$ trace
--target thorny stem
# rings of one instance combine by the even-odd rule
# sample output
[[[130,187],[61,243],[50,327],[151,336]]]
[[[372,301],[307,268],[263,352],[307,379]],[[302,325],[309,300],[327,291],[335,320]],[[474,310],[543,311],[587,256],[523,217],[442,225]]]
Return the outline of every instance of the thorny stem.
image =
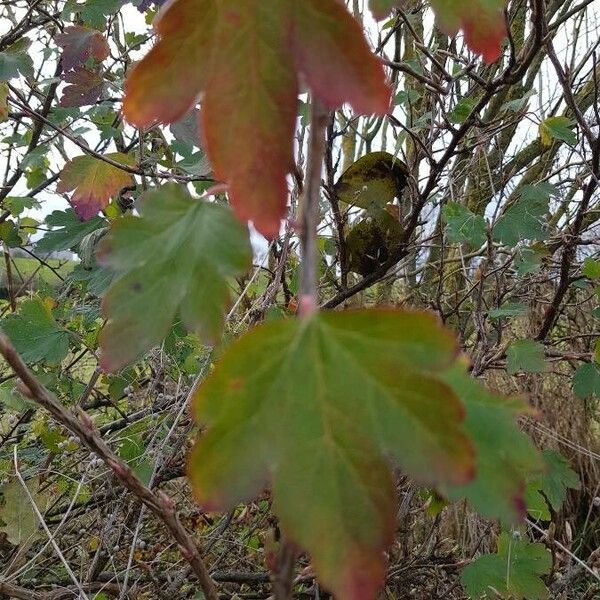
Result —
[[[307,170],[305,191],[302,200],[300,222],[300,239],[302,256],[299,307],[299,314],[303,316],[313,314],[318,308],[317,269],[318,254],[317,245],[317,230],[319,219],[319,206],[322,171],[326,145],[326,131],[328,119],[328,112],[319,100],[313,99],[311,113],[311,127],[307,157]]]
[[[65,407],[40,383],[21,358],[8,338],[0,333],[0,352],[23,384],[22,392],[46,410],[60,423],[76,436],[109,467],[125,488],[140,500],[153,513],[161,520],[177,543],[183,556],[192,567],[207,600],[218,600],[219,597],[214,583],[193,539],[184,528],[179,520],[173,500],[161,491],[155,493],[142,482],[126,463],[121,460],[104,441],[99,431],[86,413],[81,410],[78,415]]]

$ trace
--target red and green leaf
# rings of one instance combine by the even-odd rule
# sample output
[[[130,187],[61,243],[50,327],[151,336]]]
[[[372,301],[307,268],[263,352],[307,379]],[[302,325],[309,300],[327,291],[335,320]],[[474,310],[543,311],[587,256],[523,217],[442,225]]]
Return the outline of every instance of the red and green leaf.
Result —
[[[337,0],[307,0],[303,2],[288,0],[265,0],[259,3],[249,0],[178,0],[166,6],[156,23],[159,42],[134,69],[127,80],[124,112],[129,121],[143,128],[157,121],[174,122],[185,114],[204,91],[202,117],[206,147],[217,177],[228,184],[232,204],[240,219],[252,220],[260,232],[271,237],[278,233],[287,202],[287,176],[293,166],[293,135],[297,110],[298,79],[303,76],[315,96],[331,107],[348,101],[359,112],[386,113],[391,98],[382,66],[370,50],[356,22]]]
[[[453,391],[437,376],[454,361],[457,349],[454,337],[425,312],[375,311],[323,313],[306,319],[273,321],[258,327],[229,347],[217,368],[195,396],[194,404],[197,420],[209,424],[192,453],[188,470],[197,499],[206,507],[226,510],[258,493],[266,482],[272,480],[275,510],[287,537],[311,553],[319,577],[339,598],[367,600],[374,597],[383,580],[385,566],[384,553],[394,532],[394,493],[388,457],[418,481],[428,484],[466,484],[474,475],[474,451],[463,429],[464,407]]]
[[[132,175],[126,170],[95,157],[87,155],[83,155],[75,158],[67,163],[61,173],[60,180],[57,186],[58,193],[71,193],[70,202],[80,219],[85,220],[91,218],[108,205],[110,199],[124,187],[131,186],[134,182]],[[135,163],[133,158],[122,153],[112,153],[105,155],[107,159],[131,168]]]
[[[436,18],[439,28],[452,37],[460,30],[464,32],[465,40],[470,49],[481,55],[486,63],[492,63],[500,57],[502,49],[501,45],[506,35],[506,25],[503,12],[507,0],[431,0],[431,4],[436,14]],[[370,0],[371,9],[377,18],[384,18],[395,7],[404,5],[406,0]]]
[[[468,499],[479,513],[489,518],[500,519],[506,522],[515,522],[525,517],[525,489],[528,476],[540,473],[544,467],[542,459],[529,437],[518,428],[516,421],[519,416],[535,414],[531,408],[519,399],[508,398],[491,393],[482,385],[467,374],[464,368],[458,365],[444,374],[443,379],[463,401],[466,409],[465,428],[475,447],[477,476],[467,484],[444,486],[444,491],[450,500]]]
[[[65,28],[64,32],[56,36],[56,42],[63,49],[62,58],[62,62],[63,70],[67,71],[84,66],[87,60],[91,58],[97,62],[102,62],[108,57],[110,50],[108,43],[102,33],[97,30],[87,27],[79,25],[75,25]]]

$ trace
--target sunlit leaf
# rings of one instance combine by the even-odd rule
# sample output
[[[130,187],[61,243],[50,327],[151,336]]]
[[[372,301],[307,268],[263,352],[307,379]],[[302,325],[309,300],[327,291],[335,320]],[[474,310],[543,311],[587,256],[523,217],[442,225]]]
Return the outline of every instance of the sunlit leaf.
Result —
[[[287,536],[311,553],[315,568],[323,583],[341,598],[366,600],[373,597],[385,574],[383,552],[392,538],[394,515],[393,486],[386,457],[391,457],[404,471],[423,483],[465,483],[473,477],[473,450],[463,431],[464,409],[455,394],[436,375],[453,361],[456,351],[455,340],[428,313],[376,310],[370,311],[325,313],[304,319],[276,320],[260,325],[229,347],[213,374],[199,390],[194,401],[195,417],[210,428],[200,437],[190,459],[189,473],[196,497],[206,507],[226,510],[258,493],[266,482],[272,479],[275,511]]]
[[[191,197],[184,189],[174,185],[168,185],[144,194],[139,206],[140,218],[130,215],[116,221],[99,249],[99,261],[117,273],[118,277],[104,298],[103,309],[108,321],[101,335],[102,364],[105,369],[113,371],[119,369],[162,341],[169,331],[178,313],[189,328],[197,330],[203,337],[211,341],[217,340],[224,321],[224,310],[230,297],[226,278],[242,274],[250,266],[251,254],[247,229],[237,222],[226,208]]]
[[[181,118],[194,104],[202,91],[202,128],[206,148],[217,179],[228,182],[231,202],[239,218],[253,221],[258,230],[271,237],[278,233],[287,202],[287,176],[293,165],[293,136],[297,112],[298,78],[302,76],[316,97],[332,108],[348,101],[358,112],[385,113],[389,108],[390,92],[385,82],[383,67],[367,46],[358,24],[338,0],[265,0],[258,2],[247,0],[177,0],[166,5],[156,23],[159,42],[133,70],[126,83],[126,95],[123,109],[128,120],[139,127],[146,127],[157,121],[172,123]]]

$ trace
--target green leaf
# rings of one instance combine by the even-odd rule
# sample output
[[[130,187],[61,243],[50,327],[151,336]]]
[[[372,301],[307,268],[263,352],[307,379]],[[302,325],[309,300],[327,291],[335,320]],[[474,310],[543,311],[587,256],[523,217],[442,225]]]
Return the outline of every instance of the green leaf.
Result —
[[[547,589],[540,576],[550,574],[551,564],[551,557],[549,552],[543,544],[529,542],[504,532],[499,536],[496,554],[488,554],[481,556],[465,568],[461,576],[461,581],[468,596],[472,599],[488,598],[491,600],[497,598],[497,593],[503,598],[515,600],[543,600],[549,597]]]
[[[443,216],[444,220],[447,225],[446,230],[449,240],[454,243],[465,243],[477,248],[484,244],[486,237],[486,222],[483,216],[474,214],[466,207],[456,202],[448,202],[443,209]]]
[[[11,220],[6,220],[0,224],[0,239],[10,247],[17,247],[21,246],[23,242],[19,234],[19,229],[16,223]]]
[[[499,307],[488,311],[488,318],[491,320],[497,320],[510,317],[517,316],[524,314],[526,310],[526,308],[524,304],[516,302],[510,302],[506,303]]]
[[[142,438],[141,434],[135,434],[124,438],[119,447],[118,452],[118,456],[128,464],[128,465],[141,480],[145,485],[149,485],[154,468],[153,462],[146,454],[146,448]]]
[[[600,278],[600,262],[597,261],[587,256],[584,260],[582,268],[582,274],[591,279],[596,279]]]
[[[512,343],[507,350],[507,372],[510,374],[515,374],[519,372],[534,373],[544,372],[546,369],[546,364],[544,358],[544,348],[541,343],[531,340],[519,340]]]
[[[340,201],[350,205],[361,207],[367,210],[382,209],[396,198],[400,197],[407,182],[408,171],[406,165],[400,160],[389,153],[380,151],[367,154],[359,159],[347,168],[335,184],[335,190]]]
[[[409,105],[414,104],[422,97],[422,94],[418,91],[412,88],[407,88],[406,90],[402,90],[397,93],[394,98],[394,104],[397,105],[405,104]]]
[[[46,233],[36,245],[36,251],[43,254],[58,251],[72,249],[76,248],[84,238],[94,231],[102,227],[106,227],[107,221],[99,217],[95,217],[87,221],[80,221],[72,208],[65,211],[54,211],[46,217],[45,221],[48,226],[56,229]]]
[[[556,193],[556,188],[546,183],[542,183],[534,185],[523,185],[519,200],[509,207],[498,220],[493,230],[494,239],[510,246],[515,246],[521,239],[542,240],[546,237],[546,217],[550,196]]]
[[[584,399],[594,396],[596,397],[600,397],[600,366],[595,363],[584,363],[578,367],[574,374],[572,383],[574,392],[577,397]]]
[[[444,374],[444,380],[464,402],[466,410],[465,428],[474,444],[476,452],[476,477],[469,483],[457,486],[447,486],[444,491],[449,499],[455,501],[465,497],[483,516],[508,522],[515,522],[523,517],[525,512],[525,501],[523,496],[526,480],[543,469],[541,457],[529,437],[520,430],[517,424],[518,417],[532,412],[529,406],[518,399],[507,398],[490,393],[480,382],[468,376],[464,369],[456,367]]]
[[[522,277],[539,269],[542,263],[542,258],[548,253],[544,250],[542,250],[532,247],[526,247],[524,248],[519,248],[515,254],[515,267],[518,275]]]
[[[451,123],[456,124],[460,124],[464,123],[473,110],[476,105],[476,100],[471,98],[462,98],[454,107],[448,114],[448,119]]]
[[[26,209],[37,208],[41,207],[40,206],[39,202],[33,198],[29,197],[24,197],[8,196],[3,202],[3,208],[9,211],[12,215],[16,217],[20,215]]]
[[[106,17],[115,14],[124,4],[126,0],[87,0],[83,3],[79,3],[75,0],[69,0],[63,10],[63,17],[66,18],[71,14],[76,12],[85,23],[102,30],[106,24]]]
[[[32,77],[34,73],[33,62],[27,51],[31,42],[27,38],[23,38],[7,48],[5,52],[0,52],[0,81],[8,81],[19,76],[28,77]]]
[[[10,411],[18,413],[22,413],[30,408],[34,408],[35,404],[31,401],[25,398],[18,390],[15,386],[14,381],[10,380],[1,384],[0,385],[0,403]]]
[[[502,109],[511,112],[516,113],[526,109],[527,108],[529,99],[537,93],[535,90],[530,90],[521,97],[506,102],[502,105]]]
[[[195,329],[205,339],[217,341],[223,325],[225,307],[229,300],[227,279],[243,273],[251,263],[251,252],[247,228],[236,222],[229,210],[209,202],[192,198],[181,186],[167,185],[145,194],[139,205],[140,217],[127,216],[115,222],[109,235],[102,241],[98,254],[100,263],[111,268],[118,276],[104,298],[103,308],[109,320],[101,335],[102,363],[107,370],[118,370],[164,340],[178,313],[188,328]]]
[[[101,297],[105,294],[113,279],[114,274],[110,269],[99,267],[96,263],[88,267],[78,264],[69,275],[69,279],[73,281],[85,282],[87,292],[97,297]]]
[[[528,502],[528,512],[537,519],[550,520],[551,515],[548,509],[548,504],[557,512],[565,501],[568,489],[580,489],[581,485],[577,474],[571,467],[567,459],[557,452],[546,450],[543,454],[545,470],[528,484],[527,494]]]
[[[556,116],[545,119],[540,125],[540,136],[543,146],[551,146],[554,140],[558,140],[563,141],[571,145],[575,145],[577,142],[577,137],[573,129],[574,124],[568,117],[562,116]]]
[[[539,490],[539,478],[528,484],[525,493],[527,512],[534,520],[550,521],[552,517],[546,500]]]
[[[13,544],[18,545],[26,541],[37,533],[40,524],[29,500],[26,495],[20,482],[14,480],[0,488],[0,493],[3,497],[3,505],[0,509],[0,517],[4,524],[0,529],[5,533],[9,542]],[[30,490],[36,504],[42,512],[45,510],[46,498],[46,494]]]
[[[18,313],[6,317],[1,323],[1,328],[11,340],[17,351],[26,363],[32,363],[43,361],[49,364],[58,364],[67,356],[69,344],[69,332],[59,326],[55,320],[49,307],[39,298],[24,301],[20,306]]]
[[[206,507],[226,510],[258,493],[268,479],[272,479],[275,511],[286,536],[311,553],[318,576],[339,598],[371,599],[384,578],[384,552],[394,533],[393,484],[387,458],[392,458],[402,469],[422,483],[466,483],[473,475],[472,449],[462,427],[463,411],[459,398],[435,375],[452,363],[456,352],[455,339],[428,313],[385,310],[322,313],[302,319],[278,320],[261,324],[229,347],[215,370],[193,398],[197,420],[208,425],[191,454],[188,473],[198,501]]]
[[[578,475],[571,467],[568,460],[560,454],[553,451],[547,450],[543,452],[543,457],[548,469],[541,476],[541,488],[553,509],[559,510],[566,498],[567,489],[580,489],[581,485]]]

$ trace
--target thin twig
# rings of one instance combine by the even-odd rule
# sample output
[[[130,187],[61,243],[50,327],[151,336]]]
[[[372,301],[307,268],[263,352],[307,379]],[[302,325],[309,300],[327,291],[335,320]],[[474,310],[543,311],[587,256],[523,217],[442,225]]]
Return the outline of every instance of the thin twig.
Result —
[[[142,483],[135,473],[108,446],[87,414],[81,411],[79,417],[60,404],[56,398],[39,382],[18,354],[7,337],[0,334],[0,352],[24,385],[22,392],[48,411],[60,423],[76,436],[109,467],[125,488],[142,501],[165,525],[179,546],[182,554],[193,568],[207,600],[218,600],[218,594],[207,568],[193,539],[184,528],[178,518],[173,500],[162,491],[155,493]]]

